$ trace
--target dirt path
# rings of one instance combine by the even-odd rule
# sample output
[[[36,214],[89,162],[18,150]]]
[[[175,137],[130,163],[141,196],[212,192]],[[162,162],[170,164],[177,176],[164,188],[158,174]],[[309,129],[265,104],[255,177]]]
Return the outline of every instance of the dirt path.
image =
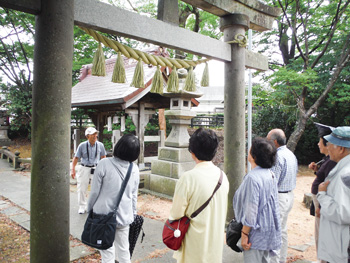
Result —
[[[295,196],[293,208],[289,216],[288,222],[289,236],[289,248],[288,253],[290,257],[288,262],[292,262],[298,259],[305,259],[311,261],[316,261],[316,254],[314,242],[314,217],[309,215],[309,209],[305,208],[303,203],[304,193],[309,193],[315,176],[304,166],[300,167],[297,179],[297,186],[294,192]],[[138,212],[142,215],[146,217],[164,222],[168,217],[172,202],[155,196],[144,194],[140,194],[138,200]],[[8,249],[12,251],[7,257],[6,260],[12,259],[16,260],[20,258],[27,258],[29,249],[29,234],[27,231],[23,231],[20,235],[25,237],[23,241],[20,242],[20,249],[12,247],[4,248],[0,248],[1,249]],[[0,216],[0,223],[1,229],[5,229],[6,224],[13,230],[6,233],[0,233],[0,240],[3,238],[8,236],[9,240],[14,240],[18,239],[18,235],[16,231],[22,229],[6,218],[6,216]],[[90,262],[98,262],[93,260],[93,258],[99,258],[99,255],[94,255],[89,258]],[[20,172],[23,176],[28,176],[28,172]],[[76,186],[71,185],[71,191],[75,191]],[[4,262],[2,257],[0,255],[0,262]],[[5,261],[9,263],[14,261]]]
[[[293,208],[289,216],[288,220],[288,224],[289,246],[298,246],[300,247],[305,246],[305,251],[303,252],[295,249],[289,248],[288,251],[289,254],[297,256],[303,256],[303,258],[312,261],[316,261],[316,249],[314,239],[314,217],[310,215],[309,211],[303,203],[304,193],[310,193],[311,189],[312,182],[314,181],[315,177],[312,172],[308,171],[306,167],[300,167],[299,172],[297,179],[297,184],[296,188],[294,192],[294,203]]]
[[[300,166],[299,173],[297,179],[297,186],[294,192],[295,195],[293,208],[289,216],[288,223],[289,245],[297,248],[288,248],[288,254],[290,257],[288,262],[292,262],[297,259],[304,259],[312,261],[316,261],[316,251],[314,241],[314,217],[309,215],[309,209],[307,209],[303,203],[304,193],[310,193],[311,185],[314,179],[314,174],[308,170],[306,166]],[[164,221],[167,219],[171,206],[171,201],[150,195],[141,194],[138,199],[138,210],[141,215],[157,220]]]

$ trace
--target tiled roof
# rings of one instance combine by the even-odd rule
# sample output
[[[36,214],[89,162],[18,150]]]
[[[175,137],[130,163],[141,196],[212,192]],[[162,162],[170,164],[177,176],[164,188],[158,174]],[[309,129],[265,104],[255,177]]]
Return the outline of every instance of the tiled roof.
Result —
[[[138,89],[130,86],[134,73],[137,62],[133,59],[129,59],[123,56],[126,76],[126,83],[113,83],[111,80],[116,58],[106,59],[106,77],[91,76],[91,72],[92,64],[84,65],[80,71],[81,74],[79,78],[81,81],[72,88],[72,107],[86,106],[120,104],[127,103],[129,101],[136,101],[140,99],[150,91],[152,79],[156,70],[156,67],[151,65],[143,64],[144,72],[145,89]],[[168,56],[168,52],[161,48],[152,46],[147,50],[142,50],[148,53],[155,55]]]
[[[151,88],[152,79],[157,68],[157,67],[151,65],[143,64],[144,72],[144,78],[145,88],[140,89],[138,88],[130,87],[134,73],[137,61],[123,57],[126,76],[126,83],[113,83],[111,80],[116,58],[106,59],[106,76],[102,77],[91,75],[92,64],[86,65],[83,66],[80,71],[80,82],[72,88],[72,107],[85,107],[89,108],[111,106],[120,105],[117,107],[127,108],[148,94]],[[169,98],[161,96],[157,94],[150,93],[151,98],[150,98],[155,105],[155,108],[167,108],[169,104]],[[161,48],[150,48],[147,52],[156,55],[168,56],[168,53]],[[198,100],[192,99],[193,106],[198,106]],[[162,72],[166,68],[161,68]]]
[[[111,82],[112,74],[116,58],[106,60],[106,77],[92,76],[91,73],[92,64],[83,66],[79,83],[72,88],[72,106],[101,104],[120,103],[124,103],[126,97],[135,93],[139,94],[140,92],[138,88],[130,87],[137,61],[131,60],[129,65],[129,60],[125,60],[126,83],[115,83]],[[147,94],[151,88],[150,84],[156,70],[156,67],[144,64],[144,74],[145,86],[148,85],[142,93]]]

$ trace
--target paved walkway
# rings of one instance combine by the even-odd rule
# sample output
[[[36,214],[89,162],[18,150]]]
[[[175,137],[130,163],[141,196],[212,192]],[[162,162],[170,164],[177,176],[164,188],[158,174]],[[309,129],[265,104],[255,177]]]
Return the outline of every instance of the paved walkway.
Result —
[[[24,228],[30,231],[30,217],[28,213],[30,210],[30,176],[25,176],[13,170],[13,169],[6,160],[0,160],[0,195],[9,200],[9,201],[0,201],[0,213],[5,214]],[[175,263],[176,261],[172,257],[173,252],[165,247],[162,241],[162,236],[163,222],[151,219],[145,218],[144,227],[144,231],[146,235],[142,243],[138,240],[132,260],[132,262],[150,262]],[[86,218],[86,214],[81,215],[77,213],[78,209],[77,204],[77,193],[70,191],[70,234],[77,240],[71,241],[70,256],[71,261],[88,255],[94,252],[80,242],[80,238]],[[227,246],[224,246],[223,257],[223,263],[243,263],[242,253],[236,253]],[[10,205],[10,200],[19,207],[15,207]],[[297,263],[306,263],[310,261],[299,261]]]
[[[19,208],[10,205],[9,201],[0,201],[0,212],[5,214],[30,232],[30,217],[27,212],[30,211],[30,177],[21,174],[13,170],[6,160],[0,160],[0,195],[6,198],[10,201],[16,204]],[[162,241],[162,236],[163,222],[146,218],[143,227],[146,235],[142,243],[140,243],[140,238],[137,244],[132,258],[132,262],[176,262],[172,257],[173,252],[165,247]],[[77,204],[77,196],[76,192],[70,192],[70,232],[73,237],[80,240],[80,238],[86,218],[86,214],[81,215],[77,213],[78,209]],[[92,253],[86,246],[77,244],[76,242],[71,242],[70,258],[73,260],[80,258]],[[229,247],[225,246],[223,263],[236,262],[238,263],[243,262],[242,258],[242,254],[238,254],[232,251]]]

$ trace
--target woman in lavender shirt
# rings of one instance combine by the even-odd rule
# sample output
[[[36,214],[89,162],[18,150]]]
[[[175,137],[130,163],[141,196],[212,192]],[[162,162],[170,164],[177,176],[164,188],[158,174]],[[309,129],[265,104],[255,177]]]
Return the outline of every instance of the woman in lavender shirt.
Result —
[[[281,232],[279,210],[278,199],[277,180],[269,168],[274,165],[276,157],[276,149],[273,143],[264,138],[255,138],[252,143],[248,159],[251,164],[252,169],[244,178],[242,183],[234,195],[233,204],[236,220],[243,224],[240,243],[243,249],[244,261],[246,263],[270,262],[270,256],[274,255],[274,251],[279,249],[281,245]]]

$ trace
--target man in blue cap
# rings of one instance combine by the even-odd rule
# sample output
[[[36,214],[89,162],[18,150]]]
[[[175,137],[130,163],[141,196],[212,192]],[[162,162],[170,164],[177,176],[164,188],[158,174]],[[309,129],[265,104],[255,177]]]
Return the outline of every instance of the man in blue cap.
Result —
[[[319,184],[319,190],[317,198],[321,206],[321,216],[318,251],[318,255],[320,259],[333,263],[349,263],[350,223],[350,127],[337,127],[331,134],[324,137],[328,142],[327,146],[331,161],[332,160],[338,163],[330,172],[323,183]]]
[[[314,123],[317,127],[319,139],[318,145],[320,152],[325,155],[323,159],[317,163],[313,162],[309,164],[309,168],[313,170],[316,176],[312,184],[311,190],[313,202],[313,204],[310,208],[310,213],[312,212],[311,208],[314,208],[315,224],[315,234],[316,252],[318,248],[318,243],[320,228],[319,229],[320,223],[320,208],[319,203],[316,196],[318,192],[318,187],[325,179],[328,175],[331,170],[335,167],[336,163],[330,159],[327,146],[327,140],[324,139],[325,136],[331,134],[335,128],[333,127],[318,123]],[[317,263],[325,263],[327,262],[322,260]]]

